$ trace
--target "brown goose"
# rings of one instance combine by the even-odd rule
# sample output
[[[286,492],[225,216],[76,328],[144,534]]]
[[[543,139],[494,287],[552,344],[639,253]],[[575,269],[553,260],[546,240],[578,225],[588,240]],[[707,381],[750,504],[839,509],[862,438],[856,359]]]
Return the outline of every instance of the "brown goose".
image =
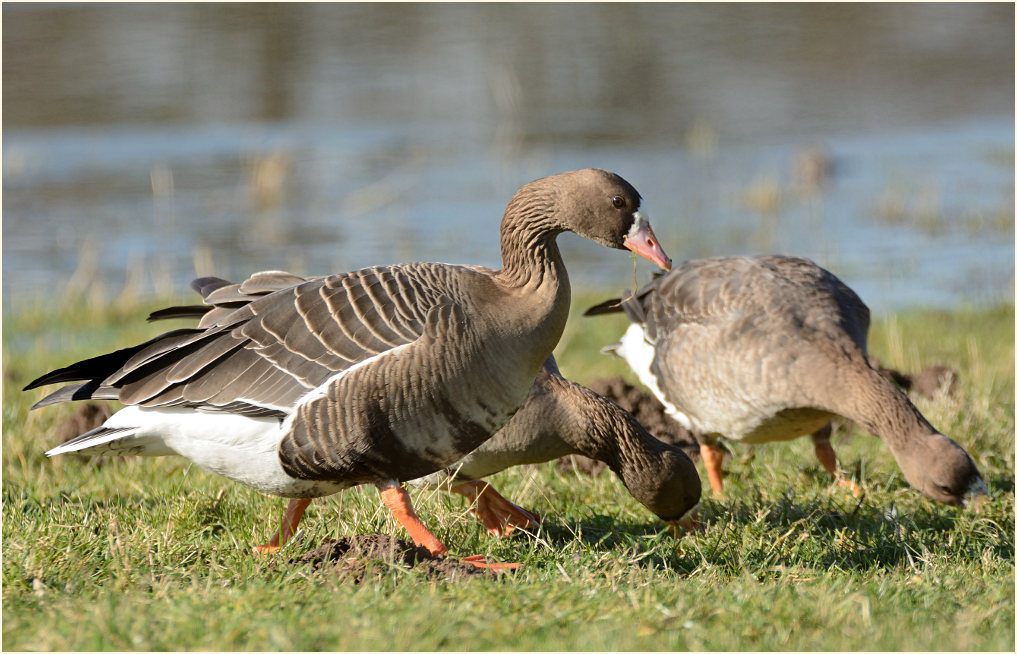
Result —
[[[670,265],[640,209],[640,194],[622,178],[607,171],[587,169],[544,178],[523,186],[509,202],[501,224],[502,269],[428,263],[381,266],[305,281],[298,278],[281,290],[274,274],[255,275],[238,289],[219,280],[197,280],[195,285],[213,307],[196,328],[173,330],[142,344],[80,362],[40,377],[25,389],[60,382],[76,382],[43,398],[35,407],[76,399],[117,399],[127,405],[99,427],[47,452],[51,455],[75,451],[103,454],[182,455],[208,470],[268,493],[293,498],[280,537],[262,548],[275,550],[310,499],[363,483],[374,483],[388,507],[417,543],[440,555],[448,550],[418,519],[400,482],[444,469],[481,444],[505,424],[524,401],[538,371],[560,337],[568,313],[570,286],[556,243],[557,234],[569,230],[609,247],[632,250],[665,267]],[[268,293],[248,301],[263,283]]]
[[[972,459],[957,443],[937,431],[894,384],[869,365],[866,348],[870,312],[858,296],[837,277],[806,259],[788,255],[692,260],[651,282],[626,301],[611,300],[587,310],[587,315],[625,311],[632,323],[613,351],[626,360],[640,379],[663,402],[672,416],[702,439],[701,450],[714,493],[722,492],[720,437],[751,443],[785,440],[812,433],[817,457],[830,473],[839,476],[839,467],[829,440],[829,421],[836,415],[850,419],[886,442],[910,484],[930,498],[957,506],[986,494],[986,487]]]
[[[701,487],[696,468],[684,451],[653,438],[631,414],[587,388],[563,378],[552,355],[544,362],[523,405],[500,431],[450,468],[411,482],[415,485],[446,489],[465,496],[473,503],[473,512],[494,536],[505,536],[516,527],[536,527],[541,518],[505,499],[482,478],[516,465],[540,463],[571,454],[580,454],[606,463],[640,502],[669,525],[676,536],[679,527],[692,528],[692,519],[682,519],[700,499]],[[195,285],[206,298],[215,293],[219,307],[210,304],[174,307],[153,313],[148,320],[175,318],[200,318],[200,326],[213,324],[222,313],[230,312],[264,294],[311,280],[279,271],[258,274],[239,285],[215,278],[197,280]],[[277,545],[294,533],[311,499],[294,500],[282,531],[272,541]]]
[[[493,535],[504,535],[516,527],[536,526],[540,518],[516,506],[501,496],[482,478],[516,465],[540,463],[571,454],[580,454],[606,463],[636,499],[667,524],[677,537],[679,527],[692,528],[691,519],[685,516],[700,501],[701,485],[695,465],[680,448],[666,444],[651,436],[631,414],[587,388],[561,376],[554,359],[550,357],[538,375],[525,403],[504,428],[452,467],[424,478],[419,482],[431,486],[448,487],[475,502],[474,512]]]

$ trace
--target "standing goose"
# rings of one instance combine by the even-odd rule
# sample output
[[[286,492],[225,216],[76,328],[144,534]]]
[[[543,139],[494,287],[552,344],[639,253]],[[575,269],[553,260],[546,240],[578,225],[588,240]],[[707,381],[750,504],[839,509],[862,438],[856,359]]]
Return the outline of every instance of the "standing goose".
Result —
[[[701,451],[714,493],[722,494],[720,437],[751,443],[785,440],[812,433],[817,458],[830,473],[839,476],[839,467],[829,440],[831,419],[837,415],[848,418],[886,442],[910,484],[931,499],[960,506],[988,491],[971,457],[957,443],[937,431],[895,385],[868,364],[866,348],[870,312],[858,296],[837,277],[804,258],[775,255],[688,261],[665,275],[660,275],[630,298],[605,302],[586,311],[586,316],[624,311],[632,323],[613,351],[626,360],[643,383],[652,390],[678,422],[701,437]]]
[[[214,307],[196,328],[173,330],[144,343],[55,370],[30,383],[25,390],[56,382],[75,382],[43,398],[34,407],[78,399],[116,399],[127,405],[99,427],[47,452],[49,456],[76,451],[97,454],[182,455],[203,468],[270,494],[293,498],[283,523],[283,537],[311,499],[364,483],[374,483],[391,512],[417,543],[439,556],[448,550],[417,518],[401,483],[449,467],[500,429],[525,400],[539,368],[560,338],[568,313],[570,289],[555,237],[570,230],[611,248],[627,248],[665,267],[671,266],[640,210],[640,194],[622,178],[607,171],[588,169],[543,178],[523,186],[507,205],[501,225],[502,269],[430,263],[381,266],[304,281],[231,306],[232,288],[219,280],[197,280],[196,286]],[[278,280],[270,273],[249,279],[244,293],[254,293],[261,282],[278,289]],[[272,541],[260,550],[273,552],[281,543]]]
[[[631,414],[589,389],[562,377],[553,356],[549,356],[539,372],[523,405],[503,428],[453,466],[414,481],[413,485],[449,490],[467,497],[473,504],[473,511],[492,535],[505,536],[516,527],[537,527],[541,517],[508,501],[482,478],[513,466],[545,462],[571,454],[580,454],[604,462],[615,472],[637,500],[668,524],[675,536],[679,527],[691,528],[691,519],[681,519],[698,503],[702,488],[695,466],[684,451],[655,439]],[[230,312],[262,295],[311,280],[280,271],[259,273],[239,285],[215,278],[201,278],[193,284],[209,304],[173,307],[152,313],[148,320],[176,318],[200,318],[199,327],[214,323],[223,312]],[[272,540],[277,547],[294,533],[310,499],[293,500],[282,530]]]

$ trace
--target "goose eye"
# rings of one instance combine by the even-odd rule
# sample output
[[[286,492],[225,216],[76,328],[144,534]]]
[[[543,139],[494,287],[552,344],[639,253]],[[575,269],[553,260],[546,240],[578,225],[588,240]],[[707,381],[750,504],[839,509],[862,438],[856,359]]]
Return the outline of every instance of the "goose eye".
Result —
[[[625,199],[620,196],[612,196],[612,202],[613,206],[617,208],[621,208],[625,206]]]

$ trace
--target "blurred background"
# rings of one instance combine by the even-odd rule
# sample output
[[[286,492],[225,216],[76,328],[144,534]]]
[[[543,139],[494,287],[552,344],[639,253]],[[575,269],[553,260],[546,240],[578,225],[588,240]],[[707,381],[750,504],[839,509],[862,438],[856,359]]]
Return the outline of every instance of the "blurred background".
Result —
[[[376,264],[423,260],[499,265],[498,226],[503,207],[519,185],[538,177],[591,165],[617,171],[643,193],[656,233],[673,259],[779,252],[808,255],[852,285],[877,314],[912,307],[959,307],[1012,301],[1014,272],[1014,8],[1012,4],[281,4],[7,4],[3,5],[3,304],[58,302],[69,293],[135,297],[161,293],[187,297],[187,281],[207,273],[235,279],[266,268],[321,275]],[[566,234],[560,239],[575,288],[615,295],[633,284],[632,258]],[[637,279],[647,280],[653,265],[640,262]]]

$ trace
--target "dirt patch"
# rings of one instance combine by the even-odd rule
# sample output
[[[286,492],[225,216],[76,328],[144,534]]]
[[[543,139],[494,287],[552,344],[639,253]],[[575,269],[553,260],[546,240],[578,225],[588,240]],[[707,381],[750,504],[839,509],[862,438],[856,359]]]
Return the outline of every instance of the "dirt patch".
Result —
[[[372,578],[379,578],[390,573],[393,566],[412,569],[423,572],[426,576],[455,582],[470,576],[497,576],[492,571],[447,557],[436,557],[425,548],[404,540],[380,534],[368,534],[336,539],[327,539],[322,545],[291,560],[291,562],[311,563],[316,570],[331,571],[356,584]]]
[[[672,418],[666,414],[663,406],[654,396],[627,383],[620,377],[595,379],[589,386],[591,390],[611,400],[630,413],[655,437],[664,442],[681,448],[691,457],[695,459],[699,456],[699,447],[691,432],[680,425]],[[557,465],[561,472],[573,472],[597,476],[607,467],[604,463],[581,455],[573,455],[560,459]]]

